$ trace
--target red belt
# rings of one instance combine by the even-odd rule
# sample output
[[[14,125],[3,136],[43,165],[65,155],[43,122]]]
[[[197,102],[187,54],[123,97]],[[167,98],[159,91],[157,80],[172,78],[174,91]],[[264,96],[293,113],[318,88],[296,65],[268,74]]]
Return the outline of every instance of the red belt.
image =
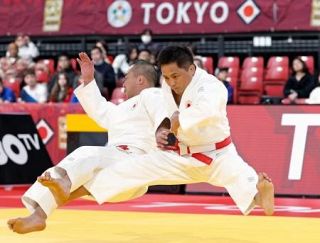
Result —
[[[210,157],[204,154],[203,152],[207,152],[219,149],[221,149],[231,144],[232,140],[230,136],[228,137],[222,141],[214,144],[214,145],[210,151],[210,149],[206,151],[194,153],[191,153],[192,147],[187,146],[187,154],[190,154],[191,156],[192,157],[208,165],[209,165],[212,163],[213,159]],[[175,147],[177,148],[173,150],[180,154],[180,148],[178,144],[178,142]],[[207,150],[210,146],[205,146]]]

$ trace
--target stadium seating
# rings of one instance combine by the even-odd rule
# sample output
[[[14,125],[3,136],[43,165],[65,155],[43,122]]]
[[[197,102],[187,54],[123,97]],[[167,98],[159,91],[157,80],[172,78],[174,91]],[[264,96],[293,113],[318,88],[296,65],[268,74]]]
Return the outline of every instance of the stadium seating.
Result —
[[[289,58],[286,56],[273,56],[269,58],[267,66],[267,69],[274,67],[280,67],[278,66],[285,67],[289,67]]]
[[[219,68],[223,67],[227,67],[231,68],[230,67],[234,68],[239,69],[240,63],[239,57],[233,57],[229,56],[231,57],[222,57],[219,59],[218,66]]]
[[[266,80],[267,80],[270,82],[285,82],[288,80],[289,76],[289,72],[288,67],[282,67],[278,66],[280,67],[272,67],[266,70],[265,79]]]
[[[48,73],[45,71],[39,70],[35,70],[36,78],[39,83],[48,83],[49,81],[49,73]]]
[[[53,74],[55,71],[55,66],[54,59],[43,59],[39,61],[45,62],[43,63],[46,64],[49,70],[50,74]]]
[[[276,57],[271,57],[268,61],[267,69],[266,70],[264,80],[264,90],[266,95],[273,97],[282,97],[283,95],[283,88],[289,77],[289,58],[286,56],[281,57],[279,56],[274,56]]]
[[[244,60],[242,67],[242,69],[246,69],[248,68],[255,67],[263,69],[264,67],[264,61],[263,57],[246,57]]]
[[[247,68],[242,71],[240,81],[240,85],[237,92],[237,103],[244,104],[259,104],[260,102],[263,91],[263,69],[255,67],[249,67],[251,68]]]
[[[283,92],[284,86],[289,76],[289,72],[287,68],[277,67],[269,69],[268,69],[265,77],[264,84],[264,89],[266,94],[270,96],[282,97],[283,96]]]
[[[207,73],[213,74],[214,72],[214,65],[213,58],[211,57],[202,57],[202,60],[204,68],[205,69],[209,72]]]

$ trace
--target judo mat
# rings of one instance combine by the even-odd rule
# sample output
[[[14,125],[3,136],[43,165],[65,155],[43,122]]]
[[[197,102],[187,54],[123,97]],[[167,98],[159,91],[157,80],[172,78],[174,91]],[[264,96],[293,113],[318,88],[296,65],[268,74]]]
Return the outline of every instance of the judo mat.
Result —
[[[90,199],[79,199],[60,209],[56,210],[47,222],[47,227],[44,231],[21,235],[12,232],[7,228],[6,221],[10,218],[28,215],[28,211],[22,207],[20,200],[23,190],[4,191],[0,189],[0,242],[18,243],[16,242],[31,243],[39,242],[50,243],[56,242],[63,243],[104,243],[122,242],[143,243],[195,243],[199,242],[236,243],[261,243],[265,242],[316,243],[320,243],[320,199],[306,199],[276,198],[276,214],[270,217],[262,216],[261,210],[257,209],[249,216],[242,216],[229,197],[215,196],[148,194],[141,198],[127,202],[112,204],[98,205]]]

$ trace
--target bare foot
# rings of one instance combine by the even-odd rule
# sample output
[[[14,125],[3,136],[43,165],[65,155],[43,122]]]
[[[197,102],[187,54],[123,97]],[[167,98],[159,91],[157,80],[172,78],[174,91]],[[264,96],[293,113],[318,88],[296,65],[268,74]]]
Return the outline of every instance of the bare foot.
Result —
[[[46,226],[46,222],[45,218],[41,218],[33,214],[27,217],[11,219],[7,221],[8,226],[12,231],[17,233],[22,234],[28,233],[36,231],[40,231],[44,230]]]
[[[259,173],[259,179],[257,185],[258,193],[256,199],[257,204],[261,206],[263,208],[266,215],[272,215],[274,212],[274,187],[272,182],[270,178],[264,173]]]
[[[59,206],[60,206],[66,203],[70,195],[70,186],[71,188],[70,182],[69,184],[67,180],[60,179],[56,179],[51,177],[50,172],[45,172],[44,175],[38,177],[37,180],[40,183],[44,186],[49,188],[53,195],[58,205]]]

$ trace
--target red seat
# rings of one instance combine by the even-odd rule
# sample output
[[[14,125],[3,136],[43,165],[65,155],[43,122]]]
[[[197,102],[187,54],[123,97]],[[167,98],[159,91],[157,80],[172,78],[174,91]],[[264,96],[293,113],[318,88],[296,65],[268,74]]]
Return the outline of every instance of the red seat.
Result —
[[[264,61],[263,57],[246,57],[243,63],[242,68],[243,69],[254,67],[263,68],[264,66]]]
[[[3,82],[4,86],[10,88],[15,94],[17,99],[20,95],[20,81],[15,79],[11,79],[9,80],[4,80]]]
[[[269,82],[274,82],[272,81],[279,82],[285,82],[288,80],[289,76],[289,72],[288,67],[287,67],[275,66],[277,67],[272,67],[266,70],[265,80]]]
[[[239,57],[233,57],[229,56],[231,57],[221,57],[219,60],[218,64],[218,68],[228,68],[228,78],[232,80],[232,84],[235,84],[234,88],[235,87],[237,87],[237,83],[239,75],[240,67],[240,62]]]
[[[278,67],[280,66],[286,68],[284,67],[288,68],[289,66],[289,58],[286,56],[272,56],[274,57],[270,57],[268,61],[267,68],[268,69],[272,67]]]
[[[52,59],[41,59],[43,60],[38,60],[44,62],[44,64],[46,64],[49,70],[50,74],[53,74],[55,71],[55,67],[54,60]]]
[[[283,95],[283,88],[289,77],[289,71],[287,67],[286,68],[279,66],[275,67],[272,67],[268,69],[267,69],[264,81],[264,90],[267,95],[272,96],[282,97]]]
[[[48,83],[49,79],[49,74],[45,71],[40,70],[36,70],[35,72],[37,81],[40,83]]]
[[[112,64],[114,60],[114,56],[110,55],[107,55],[107,57],[110,62],[110,64]]]
[[[240,65],[240,62],[239,57],[233,57],[229,56],[231,57],[222,57],[219,59],[218,66],[219,68],[226,67],[230,68],[230,67],[234,68],[239,69]]]
[[[113,90],[111,98],[111,102],[113,100],[123,100],[123,101],[127,99],[126,95],[124,91],[124,88],[122,87],[117,87]]]
[[[234,78],[238,78],[239,76],[239,68],[233,67],[229,67],[228,70],[228,77]]]
[[[240,80],[240,85],[239,90],[246,91],[256,91],[261,93],[262,95],[263,87],[263,71],[254,67],[253,67],[243,71]]]
[[[202,57],[202,61],[203,63],[204,69],[206,69],[208,73],[212,74],[214,73],[214,69],[213,58],[211,57]]]
[[[260,69],[256,67],[250,67],[252,68],[248,68],[244,69],[241,75],[240,82],[240,86],[238,90],[237,101],[237,103],[244,104],[259,104],[260,102],[263,91],[263,69]]]
[[[313,75],[314,73],[314,57],[312,56],[301,56],[300,58],[305,62],[306,66],[307,66],[310,73],[311,74]]]
[[[267,83],[269,84],[265,84],[264,87],[265,94],[272,97],[272,96],[275,97],[283,97],[283,91],[285,84],[283,83]]]

